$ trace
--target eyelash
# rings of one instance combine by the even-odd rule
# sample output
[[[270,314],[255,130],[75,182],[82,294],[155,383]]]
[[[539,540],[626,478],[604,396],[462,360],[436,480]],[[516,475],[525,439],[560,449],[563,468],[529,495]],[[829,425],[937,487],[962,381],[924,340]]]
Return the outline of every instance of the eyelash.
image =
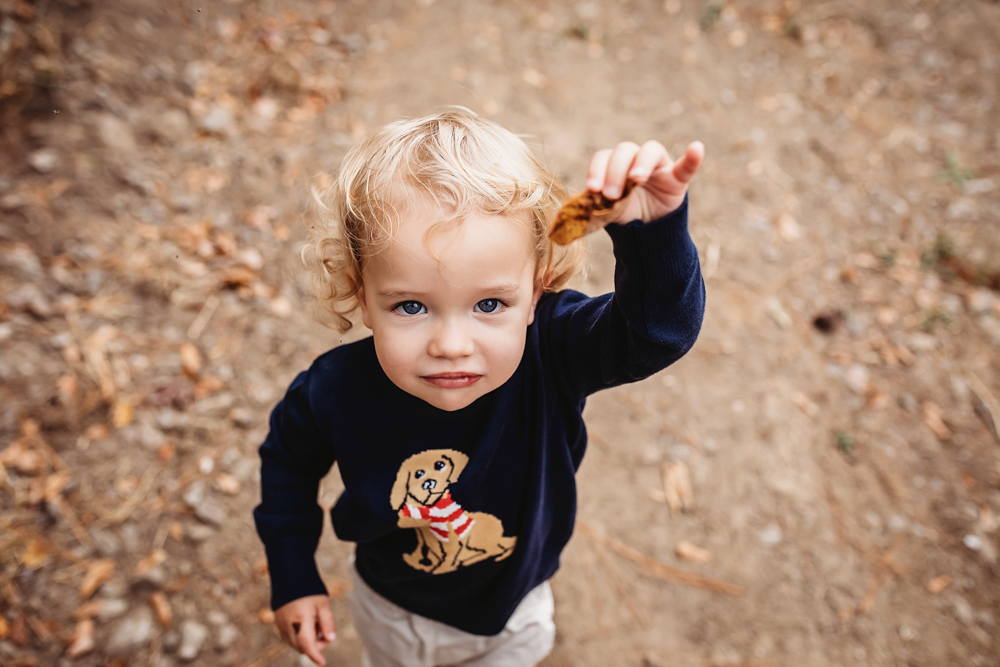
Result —
[[[393,311],[406,316],[414,316],[426,313],[426,306],[418,301],[408,300],[399,303],[392,308]],[[506,302],[500,299],[494,298],[489,298],[478,301],[476,305],[477,307],[485,301],[496,301],[497,307],[491,311],[485,311],[481,310],[475,311],[484,314],[493,314],[509,306]],[[408,304],[417,304],[422,310],[422,312],[410,313],[406,313],[401,309]]]

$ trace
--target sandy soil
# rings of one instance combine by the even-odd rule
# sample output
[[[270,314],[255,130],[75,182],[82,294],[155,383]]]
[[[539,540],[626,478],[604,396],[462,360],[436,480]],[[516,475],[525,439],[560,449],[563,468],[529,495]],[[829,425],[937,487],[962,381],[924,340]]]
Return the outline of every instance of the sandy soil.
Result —
[[[982,0],[714,2],[631,0],[578,2],[200,0],[39,3],[0,1],[0,584],[0,662],[4,665],[294,665],[300,658],[278,643],[267,617],[267,574],[249,513],[259,496],[256,455],[270,409],[296,373],[342,338],[314,322],[293,258],[310,219],[309,182],[324,183],[352,142],[379,124],[451,104],[465,105],[521,133],[572,189],[580,187],[590,153],[623,140],[659,139],[675,152],[695,138],[707,143],[708,159],[692,190],[692,227],[708,280],[709,311],[699,343],[685,359],[650,380],[596,395],[586,408],[592,443],[579,477],[582,523],[554,580],[558,642],[546,665],[750,666],[790,665],[1000,665],[998,531],[1000,508],[1000,124],[1000,5]],[[344,601],[350,547],[326,535],[316,558],[331,588],[340,638],[325,654],[334,665],[360,665],[360,646]],[[595,237],[584,292],[608,291],[613,269],[608,240]],[[635,553],[738,588],[732,594],[659,577]],[[674,513],[665,501],[664,472],[690,475],[694,504]],[[678,556],[681,540],[708,551],[709,563]],[[331,505],[341,485],[334,471],[324,484],[321,501]]]

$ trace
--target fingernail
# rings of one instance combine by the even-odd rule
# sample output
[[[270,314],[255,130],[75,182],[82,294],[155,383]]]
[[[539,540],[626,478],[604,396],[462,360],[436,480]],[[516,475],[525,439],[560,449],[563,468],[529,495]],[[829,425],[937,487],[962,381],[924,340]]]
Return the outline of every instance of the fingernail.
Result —
[[[601,181],[596,179],[591,179],[587,181],[587,187],[590,189],[596,189],[601,187]]]
[[[619,197],[620,193],[617,187],[611,187],[607,188],[602,192],[607,198],[611,199],[615,199]]]
[[[326,639],[329,641],[334,641],[336,638],[336,633],[334,632],[330,632],[326,634]]]
[[[633,179],[639,178],[643,178],[649,175],[649,173],[646,169],[642,168],[633,169],[630,175]]]

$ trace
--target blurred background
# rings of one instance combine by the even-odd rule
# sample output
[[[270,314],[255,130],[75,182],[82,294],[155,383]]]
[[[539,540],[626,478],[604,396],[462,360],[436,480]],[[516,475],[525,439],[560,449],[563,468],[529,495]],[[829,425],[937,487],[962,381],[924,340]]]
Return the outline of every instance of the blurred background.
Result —
[[[155,665],[304,665],[272,631],[266,564],[249,515],[259,496],[257,448],[265,435],[268,414],[295,374],[328,348],[367,334],[358,326],[346,338],[317,324],[294,257],[312,216],[309,185],[328,183],[347,147],[379,124],[461,104],[522,134],[543,161],[577,190],[592,152],[624,140],[658,139],[677,155],[694,138],[706,142],[708,158],[692,189],[692,229],[707,280],[709,310],[699,343],[679,364],[644,382],[598,394],[587,405],[591,445],[580,474],[580,525],[553,580],[558,638],[548,666],[998,665],[1000,464],[1000,4],[985,0],[760,0],[408,1],[190,0],[0,0],[0,663],[6,667]],[[360,665],[360,644],[345,605],[350,547],[327,534],[316,557],[332,594],[340,639],[325,653],[334,665]],[[611,244],[600,234],[590,242],[590,271],[578,288],[595,295],[612,288]],[[324,484],[321,502],[332,505],[341,487],[335,468]]]

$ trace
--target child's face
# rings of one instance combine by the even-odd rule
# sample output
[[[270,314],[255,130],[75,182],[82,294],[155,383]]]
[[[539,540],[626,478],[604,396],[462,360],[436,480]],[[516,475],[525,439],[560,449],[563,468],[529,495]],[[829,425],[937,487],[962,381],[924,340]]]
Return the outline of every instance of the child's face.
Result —
[[[402,218],[396,238],[388,249],[371,259],[362,274],[363,287],[359,295],[364,324],[373,330],[375,349],[384,372],[398,387],[442,410],[458,410],[505,383],[512,376],[522,358],[527,327],[533,320],[535,306],[542,292],[527,226],[513,219],[491,216],[473,216],[452,227],[435,230],[427,242],[424,234],[441,216],[433,206],[425,205]]]

